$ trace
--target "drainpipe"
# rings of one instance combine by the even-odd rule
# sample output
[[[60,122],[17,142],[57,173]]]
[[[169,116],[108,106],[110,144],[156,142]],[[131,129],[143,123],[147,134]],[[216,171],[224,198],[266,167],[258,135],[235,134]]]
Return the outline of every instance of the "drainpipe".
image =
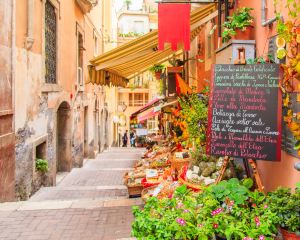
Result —
[[[33,38],[34,32],[34,0],[27,0],[27,30],[26,45],[26,49],[29,50],[32,48],[34,41],[34,36]]]
[[[266,4],[266,0],[262,0],[261,3],[262,3],[261,5],[262,9],[260,10],[262,10],[261,15],[261,25],[264,27],[269,25],[276,21],[276,17],[272,18],[273,19],[266,20],[267,10]]]

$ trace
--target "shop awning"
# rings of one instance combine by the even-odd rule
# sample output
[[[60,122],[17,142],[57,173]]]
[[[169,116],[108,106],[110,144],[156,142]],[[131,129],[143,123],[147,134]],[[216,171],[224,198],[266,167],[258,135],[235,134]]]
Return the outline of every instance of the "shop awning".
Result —
[[[159,114],[161,112],[155,112],[153,108],[151,111],[142,115],[137,117],[137,119],[139,123],[144,121]]]
[[[164,98],[155,98],[148,103],[136,111],[137,112],[132,113],[130,118],[132,119],[134,117],[143,112],[144,112],[152,107],[159,105],[160,101]]]
[[[159,64],[165,62],[170,55],[174,54],[170,46],[165,48],[163,51],[158,51],[157,44],[158,46],[158,31],[156,30],[151,32],[118,47],[95,58],[90,61],[91,65],[89,67],[89,78],[87,83],[98,84],[107,84],[110,78],[114,78],[115,83],[111,83],[116,85],[121,84],[126,84],[126,79],[129,79],[137,73],[141,73],[145,71],[154,64]],[[217,16],[216,5],[214,4],[209,4],[195,10],[191,14],[191,41],[199,34],[203,24]],[[176,54],[183,53],[180,49]]]
[[[160,109],[163,109],[167,107],[176,106],[178,104],[178,100],[174,100],[174,101],[166,103],[160,107],[162,108]]]

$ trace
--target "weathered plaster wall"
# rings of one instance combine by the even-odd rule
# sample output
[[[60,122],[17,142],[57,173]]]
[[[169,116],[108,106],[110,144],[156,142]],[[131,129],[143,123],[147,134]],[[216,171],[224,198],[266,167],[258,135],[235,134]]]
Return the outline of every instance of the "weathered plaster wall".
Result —
[[[91,85],[78,86],[77,75],[77,32],[81,32],[84,37],[84,46],[87,51],[83,51],[84,81],[88,76],[86,65],[94,55],[95,35],[98,40],[99,54],[101,49],[100,29],[95,27],[92,21],[98,21],[96,25],[101,26],[100,17],[94,13],[90,16],[84,15],[74,0],[51,0],[57,9],[57,85],[45,85],[44,70],[45,55],[44,50],[44,4],[46,0],[34,0],[34,21],[34,42],[32,48],[26,50],[27,20],[27,0],[18,0],[16,8],[16,23],[17,27],[16,40],[16,75],[15,106],[16,118],[15,126],[16,140],[16,198],[22,200],[26,199],[39,188],[39,185],[56,185],[57,166],[62,166],[61,159],[70,158],[66,168],[68,172],[73,167],[81,167],[83,163],[84,153],[84,106],[88,107],[88,148],[89,156],[94,157],[97,151],[94,132],[100,128],[100,121],[95,123],[95,117],[94,113],[96,96],[103,110],[105,99],[104,91]],[[44,177],[35,171],[36,147],[42,139],[46,142],[46,159],[49,165],[49,171]],[[69,153],[62,155],[62,150],[56,146],[58,141],[62,141]],[[66,110],[60,108],[60,107],[68,105],[70,112],[65,116],[57,117]],[[65,121],[66,116],[70,121],[65,127],[69,130],[65,132],[64,128],[59,121]],[[99,6],[92,10],[100,12]],[[105,142],[102,138],[101,142]]]
[[[15,167],[14,146],[15,141],[14,137],[13,118],[14,120],[13,109],[13,85],[14,87],[12,61],[13,52],[12,47],[14,31],[14,27],[13,17],[14,13],[13,8],[13,1],[0,0],[0,66],[0,202],[5,201],[12,201],[14,198],[14,190],[15,176],[14,171]]]

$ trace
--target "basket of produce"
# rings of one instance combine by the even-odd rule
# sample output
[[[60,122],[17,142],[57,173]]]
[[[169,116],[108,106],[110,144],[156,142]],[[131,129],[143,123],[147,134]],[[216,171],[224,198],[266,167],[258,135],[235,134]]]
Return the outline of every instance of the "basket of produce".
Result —
[[[176,188],[177,187],[179,186],[179,182],[167,181],[163,181],[163,182],[158,185],[159,186],[154,186],[147,188],[143,189],[142,193],[142,197],[141,195],[143,201],[146,202],[148,198],[154,196],[158,198],[159,199],[172,197],[173,194]]]
[[[189,164],[191,160],[191,158],[175,158],[175,157],[171,159],[171,165],[172,169],[173,169],[178,172],[180,172],[182,168],[186,165],[190,165]]]
[[[169,155],[163,155],[165,156],[156,159],[152,162],[150,163],[150,167],[153,168],[164,168],[170,165],[169,159]]]
[[[162,172],[160,170],[154,169],[146,169],[146,177],[141,180],[141,182],[144,188],[146,188],[156,186],[162,182],[163,180]]]
[[[199,176],[199,167],[195,166],[194,165],[193,169],[188,169],[188,167],[186,164],[181,170],[178,179],[179,182],[185,185],[189,188],[196,192],[200,191],[205,187],[211,184],[215,183],[215,179],[214,179],[207,177]]]
[[[140,197],[143,189],[143,184],[142,186],[141,181],[143,179],[139,178],[135,179],[129,178],[128,179],[126,185],[128,189],[129,198],[130,197]]]

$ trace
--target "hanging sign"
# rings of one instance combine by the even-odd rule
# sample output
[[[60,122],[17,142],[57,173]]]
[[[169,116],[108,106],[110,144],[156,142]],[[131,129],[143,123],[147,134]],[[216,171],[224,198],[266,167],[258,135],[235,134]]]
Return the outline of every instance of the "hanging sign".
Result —
[[[190,50],[190,11],[191,7],[190,4],[160,3],[158,6],[158,50],[164,50],[164,43],[170,43],[173,51],[177,51],[177,44],[182,42],[186,51]]]
[[[226,65],[215,65],[212,75],[210,100],[209,104],[208,137],[207,152],[211,155],[245,158],[257,160],[264,160],[279,161],[281,150],[281,93],[279,87],[280,72],[278,64],[266,64],[234,65],[228,64]]]

